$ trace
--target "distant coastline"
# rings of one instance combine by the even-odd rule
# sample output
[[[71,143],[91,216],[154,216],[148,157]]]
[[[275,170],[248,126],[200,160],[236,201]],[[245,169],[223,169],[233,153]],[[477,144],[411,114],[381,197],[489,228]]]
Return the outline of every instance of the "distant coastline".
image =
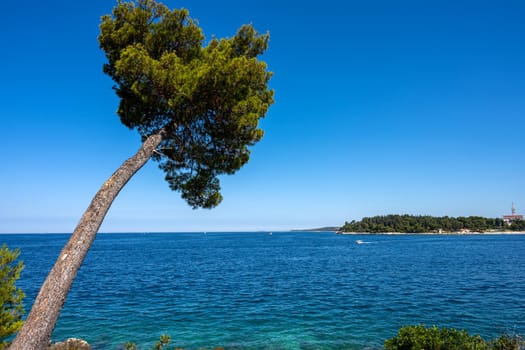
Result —
[[[525,234],[525,231],[496,231],[474,232],[469,232],[471,231],[465,232],[352,232],[336,231],[336,234],[345,235],[459,235],[508,235]]]
[[[488,218],[476,216],[462,217],[448,217],[416,216],[406,215],[391,215],[370,217],[366,217],[359,221],[355,221],[347,222],[337,230],[337,233],[344,234],[365,234],[369,233],[380,234],[489,234],[519,234],[525,233],[525,220],[508,220],[497,218]]]

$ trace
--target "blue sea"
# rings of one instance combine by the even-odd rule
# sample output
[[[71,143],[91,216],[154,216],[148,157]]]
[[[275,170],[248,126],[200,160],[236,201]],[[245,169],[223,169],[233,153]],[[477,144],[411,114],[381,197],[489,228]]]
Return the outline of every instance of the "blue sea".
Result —
[[[404,325],[421,324],[460,328],[488,339],[503,334],[525,334],[525,235],[338,235],[331,233],[225,233],[99,234],[72,287],[53,336],[54,342],[75,336],[87,340],[94,349],[121,349],[125,342],[134,341],[143,349],[150,349],[161,334],[172,336],[172,344],[187,349],[222,347],[234,349],[378,349]],[[25,269],[18,284],[27,294],[25,301],[28,310],[49,270],[69,236],[65,234],[17,234],[0,236],[10,248],[20,247]]]

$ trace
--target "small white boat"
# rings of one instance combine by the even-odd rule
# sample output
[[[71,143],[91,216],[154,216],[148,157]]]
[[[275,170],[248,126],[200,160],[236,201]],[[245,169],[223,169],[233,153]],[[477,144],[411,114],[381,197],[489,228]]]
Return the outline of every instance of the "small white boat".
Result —
[[[356,240],[356,242],[355,240],[356,244],[361,244],[366,243],[364,241],[360,240]]]

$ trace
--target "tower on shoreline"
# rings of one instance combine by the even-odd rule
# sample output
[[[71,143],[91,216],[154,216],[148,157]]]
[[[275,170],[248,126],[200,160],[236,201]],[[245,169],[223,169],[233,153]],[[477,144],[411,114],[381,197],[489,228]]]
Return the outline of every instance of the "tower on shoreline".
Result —
[[[519,220],[523,220],[523,215],[517,214],[516,215],[516,211],[514,203],[512,203],[511,211],[511,215],[503,215],[503,221],[510,224],[513,221]]]

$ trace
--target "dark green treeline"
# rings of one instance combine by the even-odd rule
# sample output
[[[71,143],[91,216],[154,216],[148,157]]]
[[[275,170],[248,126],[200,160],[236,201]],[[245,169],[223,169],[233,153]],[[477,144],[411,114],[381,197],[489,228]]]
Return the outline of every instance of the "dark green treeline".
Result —
[[[391,232],[410,233],[419,233],[458,232],[466,230],[473,232],[500,231],[525,231],[525,220],[514,221],[509,225],[499,218],[486,218],[477,216],[463,217],[441,217],[423,216],[401,215],[388,215],[384,216],[366,217],[359,221],[346,222],[339,230],[343,232],[356,232],[379,233]]]

